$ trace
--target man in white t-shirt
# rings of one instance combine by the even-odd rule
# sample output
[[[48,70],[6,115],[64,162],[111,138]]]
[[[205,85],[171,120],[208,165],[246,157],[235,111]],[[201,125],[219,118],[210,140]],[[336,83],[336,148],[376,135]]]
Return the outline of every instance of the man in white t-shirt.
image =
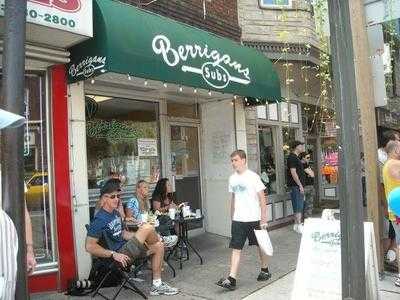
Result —
[[[231,155],[231,163],[235,173],[230,176],[229,181],[229,190],[231,201],[231,215],[232,219],[230,248],[232,248],[231,265],[229,277],[220,279],[216,284],[227,289],[232,290],[236,289],[236,281],[240,262],[241,252],[247,239],[249,240],[249,246],[258,245],[254,230],[267,228],[266,204],[265,187],[261,180],[260,176],[247,168],[246,159],[246,153],[242,150],[236,150]],[[270,279],[271,275],[268,269],[268,264],[266,256],[258,246],[261,263],[261,270],[257,279],[259,281],[265,281]]]

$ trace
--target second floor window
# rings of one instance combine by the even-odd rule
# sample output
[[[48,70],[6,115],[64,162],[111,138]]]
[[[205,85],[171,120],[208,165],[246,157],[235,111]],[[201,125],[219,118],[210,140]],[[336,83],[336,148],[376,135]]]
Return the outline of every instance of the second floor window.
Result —
[[[262,8],[287,7],[291,7],[292,1],[293,0],[259,0],[260,5]]]

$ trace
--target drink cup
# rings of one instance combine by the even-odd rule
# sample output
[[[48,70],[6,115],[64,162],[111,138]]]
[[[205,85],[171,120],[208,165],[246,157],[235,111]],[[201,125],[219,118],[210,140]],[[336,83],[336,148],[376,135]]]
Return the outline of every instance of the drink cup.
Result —
[[[201,210],[200,209],[196,209],[195,216],[196,214],[196,218],[201,218],[202,214],[201,216]]]
[[[185,217],[185,218],[190,216],[190,206],[184,206],[183,209],[183,217]]]
[[[145,223],[148,221],[148,213],[142,213],[141,216],[142,222]]]
[[[169,217],[173,220],[175,219],[176,209],[174,208],[169,208],[168,214],[169,212]]]

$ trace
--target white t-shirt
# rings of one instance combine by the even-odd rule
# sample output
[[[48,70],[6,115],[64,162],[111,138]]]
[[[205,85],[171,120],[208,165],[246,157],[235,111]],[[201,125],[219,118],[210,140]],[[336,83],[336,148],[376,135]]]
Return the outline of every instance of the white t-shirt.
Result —
[[[229,192],[234,194],[235,202],[235,206],[233,220],[243,222],[250,222],[259,221],[261,218],[261,213],[260,204],[258,196],[258,192],[263,191],[265,187],[261,180],[259,175],[254,172],[250,170],[247,170],[241,174],[239,174],[236,172],[230,176],[229,181]]]

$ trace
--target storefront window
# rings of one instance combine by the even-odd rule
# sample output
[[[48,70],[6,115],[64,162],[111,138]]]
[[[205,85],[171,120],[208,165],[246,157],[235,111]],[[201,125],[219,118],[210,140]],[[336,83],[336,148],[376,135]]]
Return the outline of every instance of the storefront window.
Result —
[[[160,176],[159,130],[157,114],[157,103],[140,101],[119,98],[87,95],[86,99],[86,121],[88,168],[88,181],[89,189],[95,190],[100,188],[104,181],[113,176],[118,176],[125,187],[125,191],[132,190],[138,180],[145,180],[150,183],[156,183]]]
[[[54,235],[53,211],[53,207],[49,192],[50,187],[49,182],[48,166],[49,162],[48,157],[48,133],[47,129],[48,123],[48,109],[46,101],[46,80],[45,76],[38,74],[30,74],[25,76],[25,110],[24,114],[27,120],[24,130],[25,134],[24,143],[24,175],[26,186],[26,191],[25,196],[27,207],[31,217],[33,234],[33,246],[36,259],[38,263],[38,269],[42,269],[55,263],[57,258]]]
[[[338,183],[338,148],[337,143],[335,137],[322,137],[321,140],[321,156],[322,160],[321,173],[322,178],[321,179],[323,192],[323,196],[329,198],[333,198],[337,196],[336,187]]]
[[[259,138],[260,156],[261,178],[267,189],[267,194],[277,194],[276,169],[275,147],[274,149],[275,141],[272,127],[264,127],[259,129]]]

